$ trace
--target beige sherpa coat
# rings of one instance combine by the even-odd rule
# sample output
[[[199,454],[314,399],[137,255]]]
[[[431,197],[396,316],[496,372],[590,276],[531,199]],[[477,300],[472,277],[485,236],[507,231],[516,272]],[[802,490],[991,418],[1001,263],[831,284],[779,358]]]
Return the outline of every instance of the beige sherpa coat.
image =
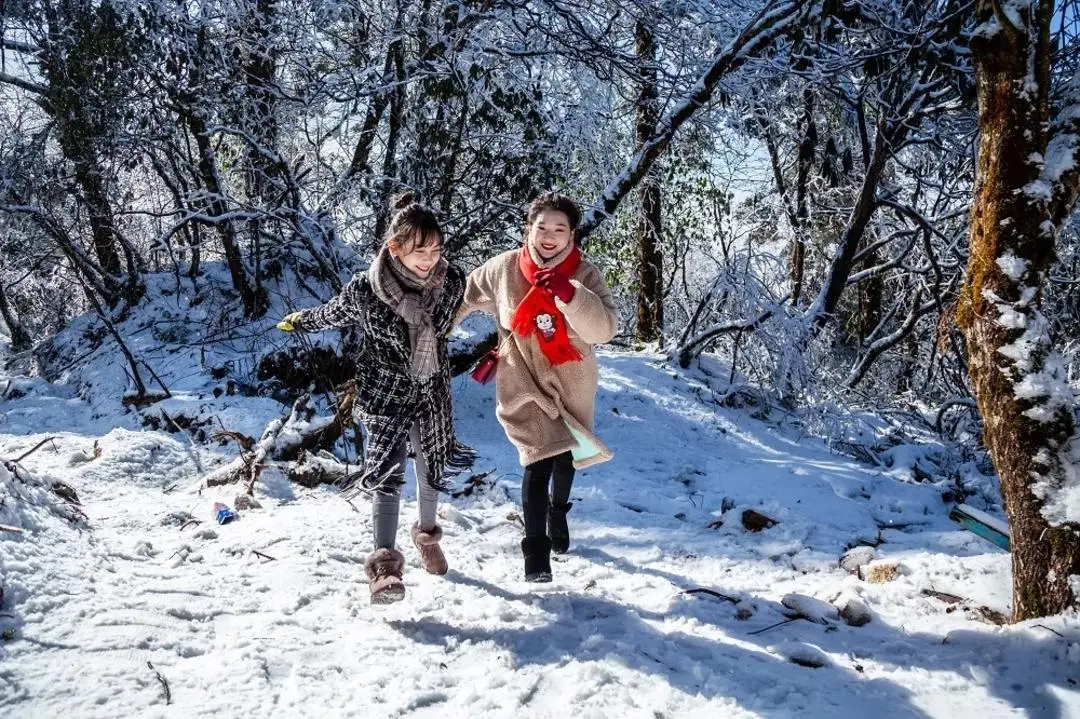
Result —
[[[475,310],[495,315],[498,330],[500,355],[496,376],[496,416],[519,453],[522,466],[569,451],[574,451],[576,467],[580,468],[611,459],[612,454],[593,434],[595,397],[597,389],[598,371],[593,345],[611,341],[618,329],[618,318],[612,295],[598,269],[583,258],[571,281],[577,290],[570,304],[557,299],[556,304],[566,317],[570,339],[583,356],[583,360],[552,366],[541,350],[535,335],[523,338],[510,332],[513,313],[531,288],[518,266],[519,249],[495,256],[468,276],[463,305],[458,315],[459,321]],[[593,451],[582,453],[579,449],[590,444]],[[580,440],[573,435],[571,428],[582,436]]]

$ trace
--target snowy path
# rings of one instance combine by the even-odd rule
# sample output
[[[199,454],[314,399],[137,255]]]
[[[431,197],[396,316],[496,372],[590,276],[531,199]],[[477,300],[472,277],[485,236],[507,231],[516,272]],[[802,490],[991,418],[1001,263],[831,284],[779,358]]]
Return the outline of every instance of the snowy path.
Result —
[[[213,500],[232,501],[236,487],[197,492],[191,448],[181,436],[112,427],[71,401],[44,393],[1,404],[0,457],[15,457],[51,433],[60,437],[22,462],[33,473],[63,479],[77,488],[91,521],[81,532],[54,518],[20,537],[0,535],[0,561],[13,640],[0,645],[0,715],[16,717],[224,716],[495,717],[1070,716],[1080,714],[1080,634],[1076,620],[1056,619],[1037,626],[996,628],[919,593],[930,586],[1003,610],[1008,599],[1008,556],[947,521],[947,507],[930,487],[900,483],[804,439],[800,443],[737,411],[718,410],[648,356],[604,354],[597,429],[616,451],[616,461],[580,474],[573,493],[572,554],[556,560],[554,584],[537,587],[520,581],[519,526],[514,520],[519,468],[492,415],[490,388],[454,384],[463,438],[481,451],[476,469],[498,468],[500,484],[478,497],[455,500],[442,510],[451,573],[442,579],[422,573],[403,521],[398,540],[408,559],[406,601],[385,608],[368,605],[362,563],[371,541],[366,501],[354,508],[327,489],[304,490],[270,474],[256,492],[263,506],[222,527],[209,522]],[[864,628],[797,621],[752,635],[784,619],[779,602],[790,591],[827,599],[844,590],[862,597],[875,616]],[[835,566],[844,548],[887,527],[877,554],[901,564],[901,577],[884,585],[866,584]],[[737,518],[749,506],[768,513],[781,523],[761,533],[746,532]],[[744,600],[754,615],[740,620],[732,603],[679,590],[703,586]],[[826,653],[830,666],[814,669],[787,661],[811,646]],[[719,529],[709,529],[725,498],[732,506]],[[78,461],[98,438],[102,457]],[[265,405],[246,399],[259,427]],[[149,661],[169,684],[169,706]],[[179,528],[189,514],[203,523]],[[201,462],[221,461],[203,449]]]

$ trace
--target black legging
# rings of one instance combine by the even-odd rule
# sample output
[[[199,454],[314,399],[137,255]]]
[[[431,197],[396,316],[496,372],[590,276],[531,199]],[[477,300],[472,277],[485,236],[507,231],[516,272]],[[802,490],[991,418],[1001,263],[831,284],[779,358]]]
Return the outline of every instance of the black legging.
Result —
[[[567,505],[575,472],[571,453],[567,451],[562,454],[535,462],[525,467],[522,484],[522,502],[526,537],[547,536],[547,515],[549,503],[549,483],[552,504],[561,507]]]

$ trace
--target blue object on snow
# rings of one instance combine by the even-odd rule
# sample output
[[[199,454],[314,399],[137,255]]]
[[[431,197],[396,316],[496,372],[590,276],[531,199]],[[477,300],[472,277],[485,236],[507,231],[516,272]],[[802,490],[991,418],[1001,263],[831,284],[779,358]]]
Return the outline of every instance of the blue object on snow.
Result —
[[[238,518],[237,514],[227,506],[221,503],[215,503],[214,507],[215,517],[218,524],[226,524]]]
[[[1010,547],[1010,535],[1008,525],[986,513],[963,504],[956,504],[949,513],[950,519],[958,522],[970,531],[1007,551]]]

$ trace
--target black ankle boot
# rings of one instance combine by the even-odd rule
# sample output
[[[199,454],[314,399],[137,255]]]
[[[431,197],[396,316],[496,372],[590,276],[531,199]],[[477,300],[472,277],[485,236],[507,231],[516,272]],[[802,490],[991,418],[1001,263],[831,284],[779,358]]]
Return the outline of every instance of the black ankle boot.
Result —
[[[527,537],[520,542],[524,558],[525,576],[526,582],[550,582],[552,578],[550,559],[551,540],[545,536]]]
[[[553,504],[548,507],[548,535],[551,541],[551,548],[555,553],[562,554],[568,552],[570,540],[566,515],[572,507],[572,502],[565,505],[559,506]]]

